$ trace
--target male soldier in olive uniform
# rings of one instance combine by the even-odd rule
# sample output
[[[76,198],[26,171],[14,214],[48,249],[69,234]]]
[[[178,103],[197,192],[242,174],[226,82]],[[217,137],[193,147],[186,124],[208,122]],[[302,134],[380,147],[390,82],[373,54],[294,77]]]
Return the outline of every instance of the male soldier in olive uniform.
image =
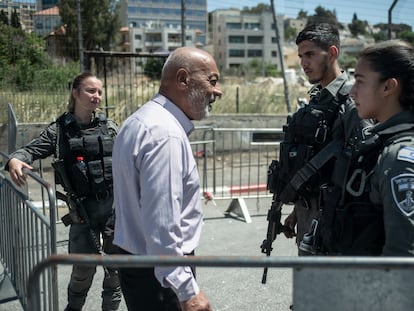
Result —
[[[296,40],[298,48],[298,55],[301,60],[301,65],[310,83],[315,84],[310,91],[310,101],[308,105],[299,109],[292,117],[288,118],[288,123],[285,129],[285,136],[288,140],[281,144],[280,160],[281,170],[285,171],[285,176],[289,176],[287,181],[288,185],[294,175],[290,172],[295,172],[302,167],[314,156],[324,148],[331,140],[340,140],[344,148],[359,140],[363,129],[368,123],[362,122],[358,116],[353,103],[348,94],[352,84],[348,81],[348,77],[339,67],[338,60],[340,45],[339,31],[332,25],[324,23],[308,26],[299,33]],[[312,220],[317,218],[319,210],[320,190],[321,185],[329,182],[331,165],[330,167],[329,162],[318,170],[317,174],[301,186],[300,190],[290,188],[290,193],[282,199],[282,203],[294,203],[294,210],[285,220],[285,224],[293,230],[297,228],[296,241],[299,246],[304,234],[309,231]],[[288,238],[292,238],[294,234],[284,233]],[[299,250],[299,255],[306,255],[303,251]]]

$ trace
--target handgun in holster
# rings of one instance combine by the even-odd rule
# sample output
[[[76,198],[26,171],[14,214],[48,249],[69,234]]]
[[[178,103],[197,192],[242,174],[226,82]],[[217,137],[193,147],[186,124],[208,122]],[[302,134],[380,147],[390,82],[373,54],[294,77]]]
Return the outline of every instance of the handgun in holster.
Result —
[[[51,163],[55,171],[55,184],[61,184],[66,192],[66,194],[58,191],[57,190],[56,195],[57,199],[64,201],[67,205],[69,209],[69,213],[63,216],[61,219],[65,226],[68,226],[72,224],[83,223],[84,221],[80,216],[79,210],[80,206],[80,199],[74,194],[73,189],[65,168],[64,162],[63,160],[59,160]]]

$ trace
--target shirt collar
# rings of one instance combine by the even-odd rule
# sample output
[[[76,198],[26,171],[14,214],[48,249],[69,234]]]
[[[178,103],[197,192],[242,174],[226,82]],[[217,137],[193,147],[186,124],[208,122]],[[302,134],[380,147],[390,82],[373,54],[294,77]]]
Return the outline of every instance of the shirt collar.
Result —
[[[194,129],[194,125],[191,121],[177,105],[172,102],[166,97],[164,95],[158,94],[153,98],[153,101],[161,105],[175,117],[182,127],[187,135],[187,136],[191,134],[191,133]]]
[[[373,126],[369,131],[373,133],[385,134],[392,133],[403,130],[406,128],[410,128],[414,127],[414,115],[411,111],[405,110],[393,116],[384,122],[383,123],[379,123]]]
[[[345,82],[348,81],[348,77],[346,73],[344,72],[340,75],[335,79],[329,83],[326,87],[322,89],[321,85],[319,84],[314,87],[316,87],[323,90],[320,91],[327,90],[331,95],[335,97]]]

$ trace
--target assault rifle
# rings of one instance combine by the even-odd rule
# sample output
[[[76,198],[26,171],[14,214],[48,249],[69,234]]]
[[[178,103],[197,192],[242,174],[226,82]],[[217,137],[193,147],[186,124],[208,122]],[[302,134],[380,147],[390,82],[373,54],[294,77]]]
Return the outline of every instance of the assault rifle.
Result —
[[[280,181],[278,177],[278,170],[279,162],[275,160],[272,160],[268,172],[268,177],[267,188],[272,194],[273,192],[273,197],[270,209],[268,211],[267,217],[268,225],[266,239],[262,241],[261,248],[261,252],[266,254],[266,256],[270,256],[273,249],[272,246],[273,241],[275,240],[278,234],[284,232],[292,234],[293,232],[291,228],[287,226],[281,224],[281,211],[283,203],[282,202],[280,196],[282,188],[283,188]],[[265,267],[263,273],[262,280],[262,284],[266,284],[268,267]]]

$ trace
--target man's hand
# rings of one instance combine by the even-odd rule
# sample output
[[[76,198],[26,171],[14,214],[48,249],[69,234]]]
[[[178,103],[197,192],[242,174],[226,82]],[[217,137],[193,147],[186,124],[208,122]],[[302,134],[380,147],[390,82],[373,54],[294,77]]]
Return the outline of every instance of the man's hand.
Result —
[[[289,227],[290,229],[291,227],[291,232],[284,232],[284,235],[288,238],[292,238],[296,236],[295,229],[295,227],[297,223],[297,217],[294,209],[286,218],[284,222],[284,225]]]
[[[33,167],[22,161],[18,159],[14,158],[12,158],[8,163],[8,168],[12,181],[18,186],[22,186],[26,184],[26,177],[23,172],[23,168],[32,169],[33,169]]]
[[[190,299],[181,303],[181,305],[182,311],[213,311],[213,310],[208,300],[204,294],[204,293],[200,291],[197,295]]]

